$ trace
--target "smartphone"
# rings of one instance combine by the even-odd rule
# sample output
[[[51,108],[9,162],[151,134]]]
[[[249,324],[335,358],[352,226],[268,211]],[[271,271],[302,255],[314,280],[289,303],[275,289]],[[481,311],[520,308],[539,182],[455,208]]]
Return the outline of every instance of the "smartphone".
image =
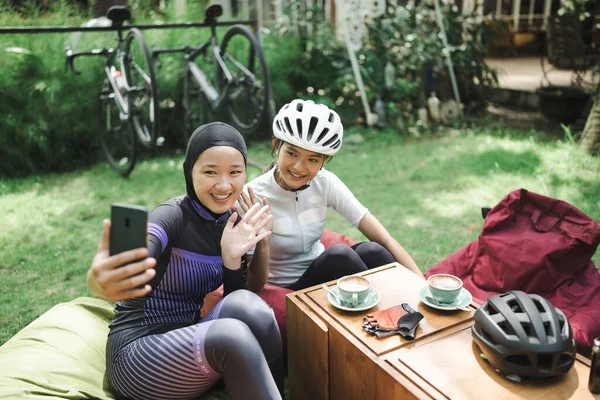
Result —
[[[113,203],[111,206],[111,223],[110,232],[109,251],[111,256],[126,251],[142,247],[147,247],[147,217],[148,213],[146,208],[142,206],[119,203]]]

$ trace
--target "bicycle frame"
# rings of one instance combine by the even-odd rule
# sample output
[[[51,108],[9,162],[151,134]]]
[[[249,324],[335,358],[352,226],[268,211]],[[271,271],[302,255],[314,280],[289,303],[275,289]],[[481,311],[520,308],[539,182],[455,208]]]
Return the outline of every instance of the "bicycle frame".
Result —
[[[74,53],[70,48],[65,49],[67,58],[66,63],[76,75],[82,73],[74,67],[74,59],[81,56],[104,56],[104,68],[107,79],[111,86],[113,91],[111,95],[119,111],[121,120],[125,121],[129,119],[130,105],[128,99],[128,94],[142,89],[135,87],[130,87],[125,79],[121,88],[117,83],[114,74],[114,68],[115,60],[117,60],[121,74],[124,70],[124,59],[125,55],[123,35],[123,29],[118,29],[118,40],[117,49],[106,47],[102,49],[96,49],[85,52],[80,52]],[[139,71],[145,80],[150,80],[143,71]]]
[[[220,48],[216,42],[216,37],[211,37],[211,47],[213,52],[213,56],[216,62],[216,68],[220,68],[223,72],[226,82],[222,90],[218,93],[208,80],[205,73],[201,70],[194,61],[197,56],[205,51],[209,43],[207,42],[196,51],[190,54],[186,55],[186,64],[195,82],[201,89],[204,92],[213,112],[217,111],[222,104],[232,79],[231,73],[226,66],[220,54]]]
[[[227,95],[229,87],[233,80],[233,75],[227,67],[220,53],[220,47],[217,42],[216,27],[211,25],[211,39],[205,42],[196,47],[187,46],[178,48],[153,50],[153,57],[157,57],[159,54],[180,52],[185,52],[185,60],[187,69],[189,70],[195,83],[202,91],[205,95],[212,112],[218,111]],[[210,83],[205,73],[199,68],[195,62],[196,58],[201,55],[205,55],[209,45],[212,50],[212,55],[216,63],[216,67],[222,71],[225,82],[224,87],[219,91]],[[254,78],[254,74],[233,58],[228,58],[249,77]]]
[[[119,30],[119,41],[117,50],[110,49],[106,49],[104,70],[108,80],[112,88],[114,97],[113,98],[119,110],[121,120],[125,120],[129,119],[129,103],[126,97],[122,93],[123,89],[126,94],[132,90],[124,80],[124,86],[120,88],[117,84],[114,74],[114,68],[113,64],[116,57],[120,66],[119,72],[124,70],[123,58],[125,53],[123,49],[122,33]]]

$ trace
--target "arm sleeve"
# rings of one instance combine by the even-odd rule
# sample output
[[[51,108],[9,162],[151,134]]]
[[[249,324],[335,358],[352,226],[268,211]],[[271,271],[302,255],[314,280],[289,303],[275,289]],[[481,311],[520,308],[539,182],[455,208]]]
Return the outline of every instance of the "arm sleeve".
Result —
[[[157,259],[162,253],[169,243],[174,241],[177,236],[180,227],[183,222],[183,218],[181,209],[173,204],[164,203],[158,206],[150,213],[148,227],[148,246],[149,256]]]
[[[354,227],[358,228],[361,220],[367,214],[368,209],[362,205],[346,185],[334,174],[328,171],[324,171],[327,182],[327,189],[326,193],[327,199],[327,205],[332,208],[350,222]]]
[[[247,263],[246,256],[243,256],[241,265],[240,269],[236,270],[231,270],[223,266],[223,284],[224,296],[236,290],[243,289],[247,289]]]

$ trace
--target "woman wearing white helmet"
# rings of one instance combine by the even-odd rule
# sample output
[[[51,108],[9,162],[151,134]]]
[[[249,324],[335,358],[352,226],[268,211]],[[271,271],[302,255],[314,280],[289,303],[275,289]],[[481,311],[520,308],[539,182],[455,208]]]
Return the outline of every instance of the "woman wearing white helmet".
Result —
[[[247,184],[247,195],[243,192],[239,200],[241,208],[245,211],[254,203],[267,199],[274,217],[272,233],[270,240],[269,283],[297,290],[396,261],[422,276],[421,272],[411,257],[383,226],[355,197],[343,182],[334,174],[322,167],[341,148],[343,139],[343,128],[338,114],[324,105],[316,104],[312,101],[295,100],[282,107],[273,122],[273,147],[278,159],[274,167]],[[332,246],[325,250],[321,241],[328,207],[334,209],[362,232],[371,241],[349,246],[340,244]]]

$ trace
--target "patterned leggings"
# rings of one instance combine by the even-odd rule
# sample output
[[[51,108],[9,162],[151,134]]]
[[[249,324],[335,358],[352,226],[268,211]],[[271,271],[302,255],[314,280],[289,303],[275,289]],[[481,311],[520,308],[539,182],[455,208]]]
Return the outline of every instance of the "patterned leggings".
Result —
[[[207,392],[222,376],[231,399],[254,399],[258,400],[279,399],[283,398],[283,373],[281,339],[273,313],[267,304],[255,294],[246,290],[238,290],[225,297],[197,324],[164,333],[142,337],[109,354],[114,354],[107,364],[107,373],[110,385],[120,395],[132,399],[187,399],[197,397]],[[115,349],[117,343],[111,343],[111,349]]]

